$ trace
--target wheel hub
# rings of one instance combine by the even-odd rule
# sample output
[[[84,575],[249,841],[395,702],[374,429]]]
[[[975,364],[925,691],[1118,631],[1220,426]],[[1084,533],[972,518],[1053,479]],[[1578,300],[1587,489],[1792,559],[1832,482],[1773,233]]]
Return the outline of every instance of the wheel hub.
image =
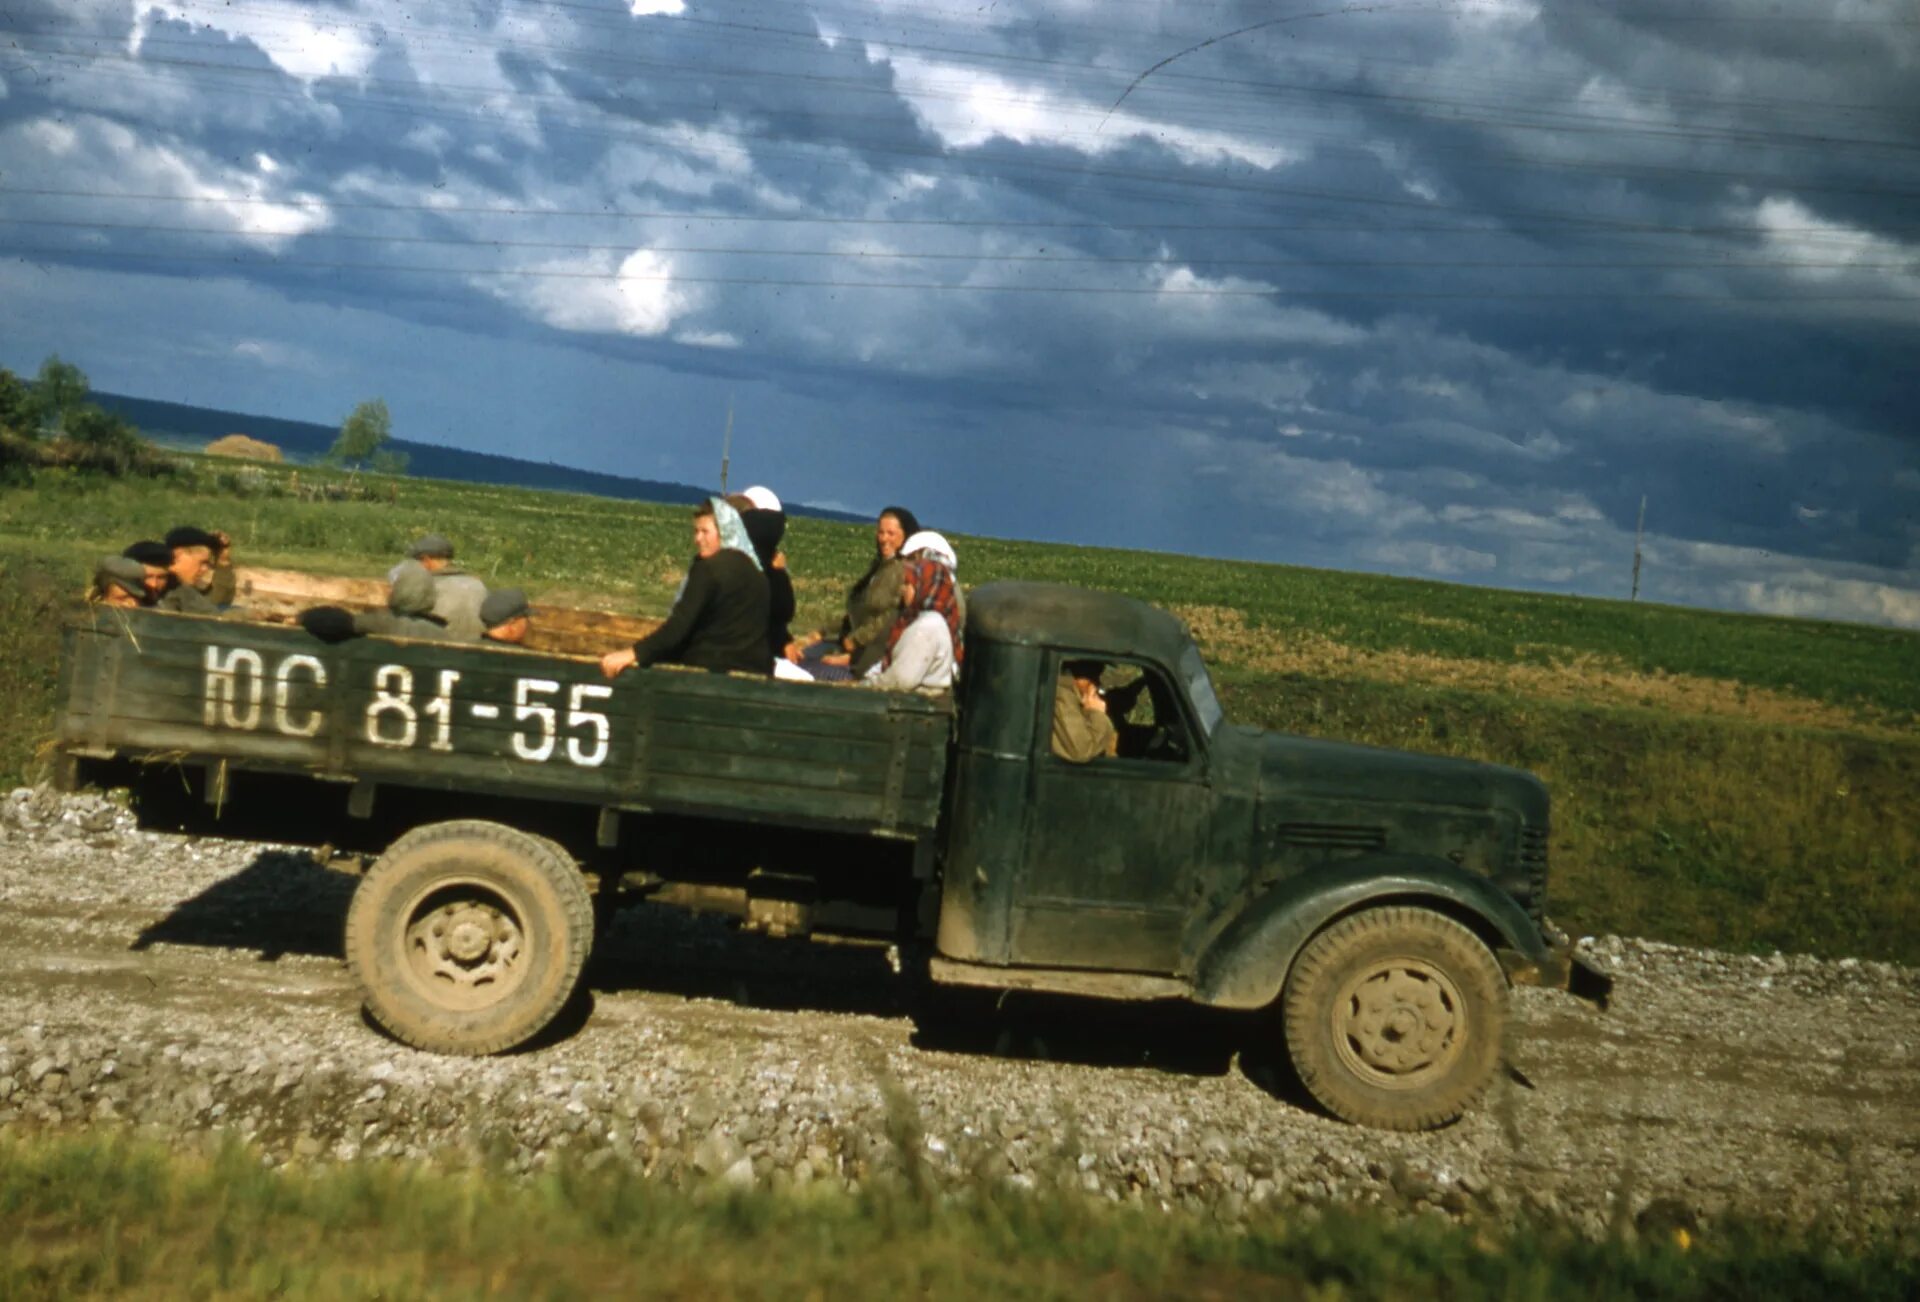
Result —
[[[407,942],[418,971],[465,989],[490,984],[507,976],[522,952],[521,928],[511,914],[489,900],[451,901],[417,916],[408,930]]]
[[[1462,998],[1444,973],[1422,962],[1396,959],[1376,965],[1356,976],[1333,1009],[1335,1041],[1344,1057],[1365,1075],[1388,1087],[1415,1087],[1450,1066],[1463,1047]]]

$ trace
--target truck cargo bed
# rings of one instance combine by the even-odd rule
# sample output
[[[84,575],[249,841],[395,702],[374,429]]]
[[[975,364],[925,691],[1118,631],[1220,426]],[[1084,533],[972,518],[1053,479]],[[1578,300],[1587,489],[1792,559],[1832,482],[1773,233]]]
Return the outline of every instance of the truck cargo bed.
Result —
[[[327,645],[298,628],[98,606],[65,629],[57,742],[65,755],[311,775],[322,780],[529,798],[633,811],[690,812],[758,822],[913,837],[932,829],[939,815],[952,713],[951,699],[664,668],[630,671],[609,683],[593,661],[508,648],[377,638]]]

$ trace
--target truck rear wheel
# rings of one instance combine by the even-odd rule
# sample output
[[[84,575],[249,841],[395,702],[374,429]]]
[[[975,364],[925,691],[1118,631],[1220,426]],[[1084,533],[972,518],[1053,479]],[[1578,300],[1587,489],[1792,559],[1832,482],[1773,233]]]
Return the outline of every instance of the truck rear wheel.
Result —
[[[1488,1087],[1500,1063],[1507,1010],[1507,986],[1503,972],[1487,947],[1463,925],[1428,909],[1380,906],[1335,922],[1310,940],[1294,962],[1281,999],[1288,1053],[1307,1092],[1334,1115],[1358,1124],[1397,1130],[1425,1130],[1457,1119]]]
[[[549,842],[491,822],[462,820],[420,827],[393,842],[357,888],[348,911],[345,950],[371,1016],[394,1036],[416,1047],[440,1053],[479,1055],[499,1052],[524,1042],[548,1025],[574,993],[591,946],[593,927],[591,899],[577,867]]]

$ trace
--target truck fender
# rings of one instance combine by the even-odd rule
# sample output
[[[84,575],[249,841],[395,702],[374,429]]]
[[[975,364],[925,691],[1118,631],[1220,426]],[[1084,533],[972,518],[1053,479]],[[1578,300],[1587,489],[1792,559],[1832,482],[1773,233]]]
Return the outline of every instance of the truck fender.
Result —
[[[1499,949],[1510,949],[1531,963],[1548,962],[1551,951],[1534,922],[1516,902],[1490,880],[1444,861],[1417,856],[1380,856],[1328,866],[1287,879],[1256,898],[1207,948],[1196,965],[1193,997],[1202,1004],[1251,1010],[1269,1005],[1278,997],[1297,954],[1310,938],[1334,919],[1368,905],[1398,904],[1433,907],[1457,917]]]

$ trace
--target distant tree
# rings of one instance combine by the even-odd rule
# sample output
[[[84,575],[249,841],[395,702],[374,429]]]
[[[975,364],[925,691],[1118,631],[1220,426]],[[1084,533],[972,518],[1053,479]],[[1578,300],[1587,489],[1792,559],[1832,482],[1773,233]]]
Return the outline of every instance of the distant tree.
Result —
[[[366,468],[391,438],[391,417],[384,399],[377,398],[357,405],[343,423],[340,433],[327,455],[329,460],[355,470]]]
[[[36,419],[28,423],[34,427],[29,433],[47,432],[64,435],[68,419],[83,404],[90,389],[88,378],[78,367],[52,354],[42,364],[33,388],[33,412]]]
[[[30,434],[34,416],[32,394],[28,386],[9,370],[0,367],[0,432]]]
[[[405,475],[410,459],[408,454],[384,448],[375,452],[370,459],[370,468],[376,473],[393,476]]]
[[[139,447],[140,441],[136,428],[120,416],[91,403],[84,403],[70,411],[65,418],[65,435],[75,442],[104,453],[130,453]]]

